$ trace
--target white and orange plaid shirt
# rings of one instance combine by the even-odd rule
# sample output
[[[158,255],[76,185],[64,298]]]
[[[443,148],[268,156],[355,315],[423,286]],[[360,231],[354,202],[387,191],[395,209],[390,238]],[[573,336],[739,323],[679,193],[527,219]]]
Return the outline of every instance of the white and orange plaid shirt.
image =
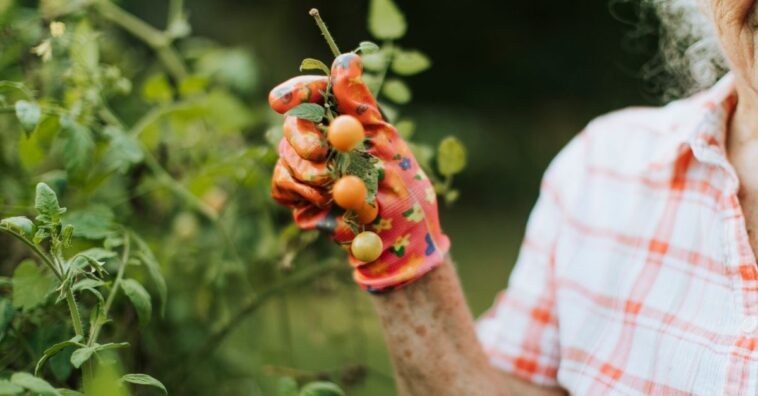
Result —
[[[563,387],[572,394],[583,395],[758,395],[758,271],[738,198],[739,180],[725,153],[726,128],[737,101],[733,77],[728,75],[709,91],[661,108],[634,108],[607,115],[594,121],[555,158],[545,175],[540,197],[530,217],[524,242],[507,290],[478,322],[478,335],[494,366],[534,383]]]

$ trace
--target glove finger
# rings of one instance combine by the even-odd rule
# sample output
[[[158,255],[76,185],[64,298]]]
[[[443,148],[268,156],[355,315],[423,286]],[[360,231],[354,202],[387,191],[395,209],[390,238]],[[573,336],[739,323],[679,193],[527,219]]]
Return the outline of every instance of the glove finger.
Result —
[[[283,134],[291,146],[297,153],[303,159],[316,162],[321,162],[326,159],[328,152],[328,146],[325,138],[314,122],[307,120],[291,116],[287,116],[284,121]]]
[[[301,182],[310,186],[317,187],[322,187],[331,183],[332,179],[326,162],[314,162],[306,160],[300,157],[293,147],[285,139],[280,140],[278,153],[281,161],[287,168],[292,177]]]
[[[321,208],[310,205],[303,206],[293,209],[293,218],[296,223],[301,229],[308,230],[319,229],[319,226],[330,213],[330,208]]]
[[[328,191],[310,186],[295,180],[290,173],[283,160],[280,158],[275,166],[272,178],[272,197],[279,202],[291,208],[300,207],[306,204],[310,204],[320,208],[327,208],[331,202],[331,198]]]
[[[357,55],[353,53],[346,53],[338,56],[333,63],[331,68],[332,88],[332,92],[336,98],[338,111],[342,114],[346,114],[351,115],[359,119],[365,126],[378,124],[384,122],[375,99],[362,79],[363,66],[361,58]]]
[[[323,94],[326,90],[328,83],[328,78],[325,76],[301,75],[287,80],[271,90],[268,100],[271,108],[278,113],[282,114],[302,103],[323,103]]]

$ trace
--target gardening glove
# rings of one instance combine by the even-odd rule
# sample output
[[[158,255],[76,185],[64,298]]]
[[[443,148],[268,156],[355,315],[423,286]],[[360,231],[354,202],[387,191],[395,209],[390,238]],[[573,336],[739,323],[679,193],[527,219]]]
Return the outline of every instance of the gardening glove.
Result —
[[[367,264],[350,255],[349,261],[354,269],[354,279],[362,288],[375,293],[387,291],[411,283],[441,264],[450,246],[449,239],[440,228],[435,190],[406,143],[399,135],[395,127],[385,121],[372,94],[362,80],[362,62],[358,54],[348,53],[337,57],[332,65],[330,77],[312,76],[301,76],[291,79],[272,90],[269,99],[272,108],[281,114],[302,103],[323,103],[329,77],[339,113],[355,117],[363,124],[367,138],[364,144],[368,152],[378,159],[379,179],[377,196],[378,216],[366,229],[377,233],[383,241],[384,250],[378,259]],[[313,122],[289,116],[284,121],[283,137],[279,145],[279,157],[272,180],[272,195],[274,199],[292,209],[295,221],[303,229],[327,229],[338,243],[347,244],[355,237],[340,215],[334,215],[330,190],[332,183],[326,164],[328,145],[325,137]]]

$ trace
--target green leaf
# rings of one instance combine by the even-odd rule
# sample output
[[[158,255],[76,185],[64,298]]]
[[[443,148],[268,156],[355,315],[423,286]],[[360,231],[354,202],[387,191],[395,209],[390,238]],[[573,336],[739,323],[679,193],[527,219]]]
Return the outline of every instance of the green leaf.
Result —
[[[8,229],[28,238],[32,237],[34,226],[33,222],[29,219],[22,216],[18,216],[14,217],[7,218],[0,220],[0,227]]]
[[[324,118],[325,114],[325,108],[319,104],[309,103],[303,103],[289,110],[286,114],[288,116],[292,116],[311,121],[316,122],[320,122]]]
[[[41,109],[36,103],[32,103],[24,100],[20,100],[15,103],[15,113],[22,127],[27,133],[27,135],[37,127],[41,117]]]
[[[405,17],[392,0],[371,0],[369,8],[368,21],[368,28],[370,32],[375,38],[385,40],[392,40],[401,38],[405,34],[407,27]]]
[[[121,284],[121,286],[125,293],[132,303],[136,310],[139,318],[140,325],[145,326],[150,320],[152,313],[152,306],[149,294],[141,284],[132,279],[124,279]]]
[[[113,228],[114,216],[113,212],[107,206],[95,204],[71,212],[63,219],[63,223],[72,225],[74,229],[73,235],[77,237],[93,240],[99,240],[105,238]]]
[[[377,72],[382,72],[386,66],[387,60],[387,54],[383,51],[379,51],[379,52],[361,55],[362,62],[365,70]],[[364,80],[365,78],[367,74],[364,74]]]
[[[70,54],[76,69],[83,73],[91,73],[96,71],[99,61],[99,49],[97,40],[98,34],[94,32],[88,20],[83,18],[77,25],[74,34],[74,38],[71,43]]]
[[[13,292],[12,296],[13,302],[13,306],[27,312],[45,302],[54,285],[53,280],[48,276],[31,260],[24,260],[15,270],[13,276]]]
[[[309,58],[305,58],[301,63],[300,67],[300,71],[313,70],[318,70],[322,71],[326,76],[330,75],[330,70],[328,66],[321,61],[317,59]]]
[[[182,80],[179,85],[179,92],[182,97],[190,97],[204,92],[208,85],[208,77],[200,75],[190,75]]]
[[[298,384],[293,378],[289,377],[283,377],[278,380],[277,389],[277,396],[298,396]]]
[[[16,372],[11,376],[10,381],[14,384],[22,387],[43,396],[61,396],[61,394],[46,381],[42,379],[25,372]]]
[[[168,393],[164,385],[160,381],[149,375],[145,374],[126,374],[121,377],[121,381],[130,383],[135,384],[149,386],[157,388],[161,390],[164,395],[167,395]]]
[[[305,385],[300,391],[299,396],[345,396],[344,392],[336,384],[329,382],[321,381],[316,382],[312,382]]]
[[[81,367],[81,365],[91,358],[93,354],[103,351],[108,350],[124,348],[128,347],[129,343],[124,342],[122,343],[109,343],[100,345],[100,344],[88,347],[83,347],[75,350],[71,356],[71,362],[74,367],[77,368]]]
[[[91,162],[93,153],[95,146],[91,131],[85,126],[66,117],[61,118],[62,133],[60,136],[64,139],[63,150],[64,159],[67,171],[73,173],[79,173],[86,170]]]
[[[149,246],[138,236],[132,233],[131,235],[139,249],[137,255],[146,267],[150,278],[157,291],[160,304],[160,313],[162,317],[165,313],[165,309],[167,294],[167,288],[165,280],[162,274],[160,265]]]
[[[393,72],[397,74],[407,76],[417,74],[426,70],[431,66],[431,61],[426,55],[419,51],[415,50],[404,50],[396,49],[394,55],[391,67]]]
[[[256,62],[249,50],[242,48],[218,48],[206,52],[196,61],[196,70],[200,73],[208,76],[219,82],[240,92],[249,92],[255,88],[258,82],[258,70]]]
[[[15,312],[12,306],[12,302],[8,299],[2,298],[0,301],[0,342],[4,338],[5,332],[8,328],[12,322]]]
[[[55,222],[60,219],[60,215],[66,212],[66,209],[60,207],[56,193],[45,183],[38,183],[36,187],[35,204],[35,208],[39,214],[47,217],[51,221]]]
[[[12,383],[8,380],[4,379],[0,379],[0,395],[15,395],[19,394],[24,391],[24,388],[18,385]]]
[[[376,53],[380,50],[380,47],[376,44],[370,41],[364,41],[360,42],[358,47],[356,51],[360,52],[362,56],[365,55]]]
[[[437,156],[437,164],[439,173],[444,176],[451,176],[461,172],[466,167],[466,153],[465,148],[461,142],[455,137],[450,136],[443,139],[439,144]]]
[[[411,138],[415,129],[415,123],[410,120],[402,120],[395,124],[397,130],[401,137],[407,140]]]
[[[83,291],[87,291],[94,295],[99,300],[102,302],[104,301],[102,294],[95,288],[104,286],[105,282],[98,280],[89,278],[85,278],[75,283],[72,287],[72,291],[77,292]]]
[[[142,98],[149,103],[156,103],[161,104],[170,103],[173,99],[174,93],[172,88],[165,75],[161,74],[154,74],[145,81],[142,88]]]
[[[83,338],[80,334],[68,340],[55,344],[44,351],[43,355],[36,364],[34,372],[38,376],[42,368],[49,359],[65,348],[71,346],[84,346],[80,343]]]
[[[131,136],[125,133],[120,128],[108,127],[102,132],[110,138],[110,144],[104,156],[106,162],[109,170],[115,170],[123,174],[130,169],[133,165],[141,163],[144,157],[142,149],[138,140]]]
[[[398,79],[388,79],[384,84],[382,91],[383,95],[388,99],[398,104],[404,104],[408,103],[412,99],[412,95],[410,90],[404,82]]]

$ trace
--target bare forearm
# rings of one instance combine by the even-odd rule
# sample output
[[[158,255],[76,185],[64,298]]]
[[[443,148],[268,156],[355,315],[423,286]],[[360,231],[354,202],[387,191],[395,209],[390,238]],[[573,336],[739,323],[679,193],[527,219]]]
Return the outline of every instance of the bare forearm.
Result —
[[[375,305],[384,327],[386,340],[395,366],[399,392],[404,395],[460,395],[464,394],[493,395],[505,394],[502,381],[491,367],[475,336],[472,316],[468,308],[453,266],[448,259],[444,264],[415,283],[401,289],[374,298]]]
[[[518,395],[549,396],[566,394],[558,389],[548,389],[525,382],[497,370],[491,366],[475,335],[473,318],[467,305],[453,264],[448,256],[444,264],[413,284],[387,294],[375,296],[374,303],[384,328],[386,341],[394,364],[399,395],[403,396],[416,395]]]

